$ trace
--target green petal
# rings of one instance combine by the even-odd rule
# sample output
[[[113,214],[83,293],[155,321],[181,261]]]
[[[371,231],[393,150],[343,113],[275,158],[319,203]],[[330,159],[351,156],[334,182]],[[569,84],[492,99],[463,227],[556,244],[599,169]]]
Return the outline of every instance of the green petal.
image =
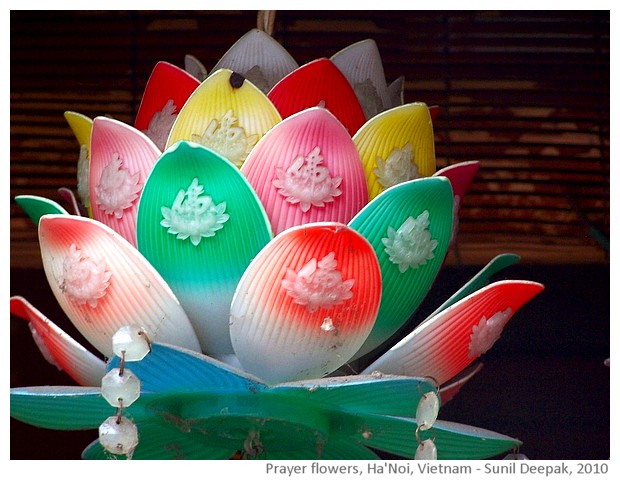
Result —
[[[457,460],[490,458],[510,450],[522,444],[519,440],[484,429],[437,420],[431,429],[420,433],[420,439],[433,438],[437,449],[438,460]],[[363,415],[360,421],[361,427],[359,436],[365,445],[372,448],[407,458],[413,458],[417,447],[416,431],[417,423],[412,419],[382,416]]]
[[[234,450],[210,446],[196,440],[196,436],[182,431],[172,424],[149,423],[137,425],[139,441],[131,459],[140,460],[224,460],[229,459],[234,455]],[[115,456],[105,450],[97,440],[86,447],[82,454],[82,459],[91,460],[124,459],[126,456]]]
[[[416,310],[430,289],[443,263],[451,236],[453,212],[453,198],[451,185],[447,179],[442,177],[431,177],[409,181],[395,186],[380,194],[352,219],[349,226],[361,233],[373,246],[380,264],[383,281],[383,290],[380,308],[374,327],[365,343],[355,357],[358,358],[379,346],[400,329]],[[424,255],[419,264],[410,266],[394,263],[400,258],[394,258],[388,251],[384,241],[392,236],[388,232],[396,232],[410,219],[418,220],[426,211],[428,215],[428,226],[425,230],[430,233],[430,241],[437,242],[431,253]],[[416,248],[422,244],[423,238],[418,236],[415,243]]]
[[[54,201],[43,197],[31,195],[22,195],[14,197],[16,202],[26,213],[33,221],[38,226],[41,217],[46,214],[70,214],[61,205]]]
[[[15,388],[11,389],[10,405],[11,417],[28,424],[44,428],[60,430],[76,430],[97,428],[108,417],[115,414],[116,408],[111,406],[101,395],[99,388],[85,387],[78,387],[46,386],[44,387],[35,387]],[[145,407],[148,402],[149,394],[143,393],[139,399],[131,405],[131,418],[137,421],[154,416]]]
[[[230,305],[237,283],[251,260],[272,237],[270,224],[264,210],[251,186],[235,166],[217,153],[199,145],[181,140],[166,151],[155,165],[144,186],[139,207],[137,225],[137,247],[167,282],[179,300],[191,321],[199,338],[202,351],[217,358],[233,353],[228,326]],[[198,212],[202,227],[199,232],[207,236],[193,235],[192,224],[185,220],[165,219],[162,206],[169,217],[174,205],[183,210]],[[226,213],[208,212],[207,205],[216,207],[224,203]],[[195,196],[196,206],[190,200],[190,196]],[[206,222],[210,217],[212,224]]]
[[[415,416],[416,409],[421,397],[429,391],[437,392],[435,386],[429,379],[421,378],[391,376],[355,375],[356,376],[335,377],[309,381],[285,383],[274,387],[270,391],[284,394],[289,398],[303,399],[316,404],[322,404],[336,411],[345,410],[355,413],[368,413],[398,416]]]

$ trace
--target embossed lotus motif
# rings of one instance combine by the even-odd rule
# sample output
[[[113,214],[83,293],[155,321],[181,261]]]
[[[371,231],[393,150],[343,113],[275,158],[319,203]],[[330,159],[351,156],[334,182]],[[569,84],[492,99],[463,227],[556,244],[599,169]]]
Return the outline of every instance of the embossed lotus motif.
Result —
[[[300,66],[269,36],[255,29],[239,40],[208,75],[201,79],[162,61],[153,70],[134,126],[102,116],[91,119],[71,111],[65,115],[81,146],[77,186],[80,205],[71,214],[53,200],[23,195],[16,199],[38,226],[44,269],[53,292],[67,316],[103,358],[76,343],[23,297],[11,298],[11,312],[26,319],[46,358],[65,370],[80,386],[14,388],[11,392],[11,416],[47,428],[96,428],[102,424],[102,437],[84,451],[85,459],[125,455],[135,458],[231,458],[238,449],[250,458],[377,458],[378,451],[411,458],[487,458],[517,447],[520,441],[490,431],[436,420],[442,397],[446,402],[464,383],[452,381],[492,345],[511,316],[544,287],[532,281],[489,281],[493,274],[517,260],[515,255],[496,256],[477,276],[381,355],[376,354],[407,324],[430,289],[455,236],[459,207],[479,164],[473,161],[436,171],[431,110],[423,103],[404,104],[386,83],[374,41],[362,42],[332,56]],[[131,373],[141,380],[141,394],[129,405],[109,401],[108,382],[117,383],[125,361],[110,342],[117,331],[129,326],[149,335],[150,354],[131,364]],[[140,434],[129,448],[110,445],[114,429],[114,414],[124,429],[131,422]],[[345,374],[354,366],[361,374]]]

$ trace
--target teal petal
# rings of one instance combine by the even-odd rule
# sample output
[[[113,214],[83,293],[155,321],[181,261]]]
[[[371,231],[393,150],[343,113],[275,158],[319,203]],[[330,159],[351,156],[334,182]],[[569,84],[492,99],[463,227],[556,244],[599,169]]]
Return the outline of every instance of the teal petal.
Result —
[[[355,413],[368,413],[398,416],[415,416],[417,406],[422,396],[428,392],[437,392],[436,386],[429,379],[386,375],[377,376],[373,375],[354,375],[356,376],[335,377],[299,382],[281,384],[270,389],[270,391],[282,394],[297,401],[305,400],[335,411],[345,410]]]
[[[153,423],[137,425],[139,442],[132,456],[133,460],[224,460],[229,459],[236,453],[232,450],[210,446],[196,440],[196,436],[184,432],[173,424]],[[116,456],[111,454],[102,447],[98,440],[94,440],[82,453],[82,458],[88,460],[126,459],[123,455]]]
[[[151,346],[151,351],[141,362],[133,362],[127,366],[140,379],[143,389],[160,393],[181,392],[236,393],[255,392],[265,388],[264,384],[256,378],[237,369],[204,355],[178,347],[154,343]],[[109,363],[108,368],[117,368],[119,364],[119,358],[114,356]]]
[[[443,263],[451,236],[453,213],[453,197],[450,182],[445,177],[427,177],[402,183],[386,190],[376,197],[350,221],[349,226],[361,233],[373,245],[380,264],[383,281],[383,290],[380,308],[372,332],[356,355],[356,359],[377,348],[401,328],[416,310],[430,289]],[[390,245],[398,245],[398,241],[391,240],[400,236],[404,239],[403,243],[414,242],[411,248],[399,250],[397,256],[388,252],[398,249]],[[405,222],[417,222],[413,235],[408,237],[406,230],[402,235],[399,229],[407,230]],[[417,260],[409,264],[407,255],[417,256]],[[427,226],[424,227],[424,216],[427,215]],[[420,255],[421,249],[426,246],[426,252]]]
[[[254,191],[235,165],[210,149],[187,141],[179,141],[164,153],[154,167],[144,186],[139,207],[137,225],[137,247],[167,282],[179,300],[195,328],[203,352],[218,358],[233,353],[228,327],[230,303],[238,282],[251,260],[273,236],[267,216]]]
[[[28,424],[44,428],[60,430],[76,430],[97,428],[107,418],[116,413],[116,408],[111,406],[101,395],[100,388],[88,387],[55,386],[53,387],[46,386],[42,387],[35,387],[15,388],[11,389],[10,404],[11,417]],[[153,413],[146,408],[150,396],[148,392],[143,392],[138,400],[131,405],[131,418],[135,421],[141,421],[153,417]]]
[[[500,254],[494,258],[462,287],[432,313],[426,318],[429,319],[455,303],[485,286],[490,282],[492,276],[496,274],[500,271],[516,263],[520,260],[520,256],[513,254]]]
[[[291,450],[284,452],[279,451],[271,452],[265,450],[263,459],[272,460],[379,460],[378,455],[366,447],[347,439],[330,440],[325,444],[321,444],[312,449],[302,450]],[[330,470],[329,464],[321,464],[320,469],[321,475],[327,475],[342,472],[339,468],[339,465],[333,465]],[[306,467],[306,473],[311,473],[310,466]],[[261,456],[256,459],[260,460]],[[362,467],[358,467],[361,471]]]
[[[44,215],[49,214],[70,214],[61,205],[54,201],[43,197],[31,195],[21,195],[14,198],[16,202],[26,213],[33,221],[38,226],[40,218]]]
[[[419,432],[421,440],[433,437],[437,450],[438,460],[446,460],[483,459],[492,457],[511,450],[523,443],[516,439],[484,429],[438,420],[430,430]],[[382,416],[363,415],[363,419],[360,419],[361,431],[365,434],[359,435],[366,446],[382,451],[407,458],[413,458],[418,445],[416,435],[417,424],[414,419]]]

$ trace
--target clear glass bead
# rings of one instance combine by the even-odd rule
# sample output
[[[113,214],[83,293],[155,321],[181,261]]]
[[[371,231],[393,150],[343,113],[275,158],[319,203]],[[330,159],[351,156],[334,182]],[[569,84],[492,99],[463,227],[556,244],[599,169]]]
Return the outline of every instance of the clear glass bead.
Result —
[[[129,407],[133,402],[139,398],[141,387],[140,381],[129,369],[124,369],[122,376],[119,368],[111,369],[102,379],[101,390],[103,397],[107,400],[109,404],[115,407]]]
[[[110,416],[99,426],[99,441],[105,450],[113,454],[119,454],[131,456],[138,443],[138,431],[136,425],[130,420],[125,417]]]
[[[433,392],[427,392],[421,398],[416,410],[416,421],[421,431],[422,430],[427,430],[433,426],[437,418],[439,410],[439,400],[437,395]]]
[[[133,325],[129,325],[120,328],[112,337],[113,349],[114,354],[122,359],[124,351],[124,361],[141,361],[150,351],[150,345],[145,331],[140,327]]]
[[[414,460],[437,460],[437,451],[436,447],[434,443],[431,439],[428,439],[420,442],[416,450]]]
[[[529,460],[529,458],[525,455],[521,453],[509,453],[511,454],[507,454],[504,458],[504,460]]]

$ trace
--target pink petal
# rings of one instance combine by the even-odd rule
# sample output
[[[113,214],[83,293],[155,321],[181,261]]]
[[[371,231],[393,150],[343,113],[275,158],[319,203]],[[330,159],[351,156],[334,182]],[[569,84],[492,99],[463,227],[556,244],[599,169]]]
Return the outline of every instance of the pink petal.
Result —
[[[367,203],[368,195],[365,177],[360,157],[351,138],[336,117],[325,108],[314,107],[293,115],[278,124],[264,136],[249,154],[241,170],[257,193],[270,219],[275,235],[290,227],[312,222],[327,221],[346,223]],[[283,179],[293,170],[308,173],[312,168],[311,163],[317,159],[320,154],[318,167],[325,175],[322,185],[332,182],[332,192],[315,196],[313,202],[308,201],[312,189],[303,187],[296,191],[298,185],[295,181],[289,186],[282,185]]]
[[[107,225],[122,236],[133,245],[136,246],[136,223],[137,209],[141,189],[153,166],[162,153],[149,138],[138,130],[122,122],[104,117],[98,117],[94,119],[91,143],[90,178],[90,197],[93,218]],[[122,182],[123,187],[119,188],[115,182]],[[115,167],[115,162],[120,162],[118,168]],[[112,194],[115,198],[109,199]]]

